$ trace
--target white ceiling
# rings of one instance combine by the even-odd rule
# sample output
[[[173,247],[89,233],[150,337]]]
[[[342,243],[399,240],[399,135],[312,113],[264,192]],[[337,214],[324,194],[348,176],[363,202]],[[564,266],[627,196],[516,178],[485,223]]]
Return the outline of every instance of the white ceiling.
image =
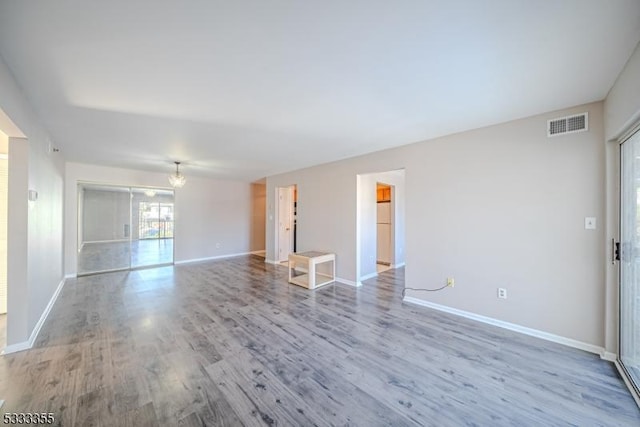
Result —
[[[247,180],[553,110],[603,99],[640,39],[640,0],[587,0],[331,1],[236,1],[114,0],[98,2],[36,0],[24,1],[0,0],[0,53],[67,160],[158,171],[172,172],[174,160],[182,160],[184,174]]]

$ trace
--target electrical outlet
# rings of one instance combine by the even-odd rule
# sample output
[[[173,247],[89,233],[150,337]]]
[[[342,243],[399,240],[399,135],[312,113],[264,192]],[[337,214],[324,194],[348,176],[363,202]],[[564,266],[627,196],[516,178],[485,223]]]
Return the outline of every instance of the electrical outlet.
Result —
[[[498,288],[498,298],[503,299],[507,299],[507,290],[504,288]]]
[[[447,286],[450,287],[454,287],[455,283],[454,278],[450,277],[451,278],[447,278]]]

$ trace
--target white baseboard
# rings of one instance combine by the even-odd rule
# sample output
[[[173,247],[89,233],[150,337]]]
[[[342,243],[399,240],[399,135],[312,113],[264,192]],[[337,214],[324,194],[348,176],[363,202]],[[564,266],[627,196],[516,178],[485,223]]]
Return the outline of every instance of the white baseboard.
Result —
[[[364,281],[378,276],[378,273],[376,272],[372,272],[374,273],[371,273],[361,277],[359,281],[360,283]]]
[[[430,302],[413,297],[405,296],[403,301],[463,317],[517,332],[579,349],[602,356],[605,352],[603,347],[598,346],[534,329],[511,323],[473,313]]]
[[[279,265],[283,265],[279,262],[274,260],[266,259],[265,257],[265,263],[266,263],[279,266]]]
[[[22,351],[27,350],[31,348],[31,346],[28,341],[23,341],[25,342],[22,342],[10,345],[7,345],[4,349],[1,354],[5,355]]]
[[[361,282],[356,282],[349,280],[337,277],[335,278],[335,282],[341,283],[347,285],[355,287],[359,287],[363,285],[362,284]]]
[[[70,273],[72,274],[68,274],[63,278],[68,279],[77,278],[77,274],[75,273]]]
[[[243,253],[226,254],[217,256],[200,258],[184,260],[174,262],[175,265],[179,265],[186,264],[202,262],[230,258],[241,256],[251,255],[253,252],[241,252]]]
[[[63,278],[60,282],[38,321],[35,326],[30,336],[28,341],[6,346],[2,354],[8,354],[26,350],[32,348],[40,332],[63,287],[66,279]]]
[[[392,269],[393,267],[394,269],[404,267],[406,265],[405,262],[403,262],[398,264],[392,265]]]
[[[615,353],[610,352],[606,351],[603,350],[601,354],[600,355],[601,359],[606,360],[612,362],[616,362],[617,360],[617,354]]]
[[[127,238],[123,239],[114,239],[110,240],[92,241],[86,241],[81,244],[81,248],[82,247],[86,244],[90,244],[109,243],[114,243],[129,242],[129,239]],[[138,239],[133,239],[136,240],[140,240]]]
[[[259,255],[265,255],[266,253],[266,251],[264,250],[258,250],[257,251],[253,251],[249,252],[252,254]]]

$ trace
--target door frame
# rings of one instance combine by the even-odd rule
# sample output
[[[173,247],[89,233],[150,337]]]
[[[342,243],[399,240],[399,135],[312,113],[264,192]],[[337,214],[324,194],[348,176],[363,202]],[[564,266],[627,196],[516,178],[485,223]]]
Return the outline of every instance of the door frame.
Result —
[[[132,262],[133,221],[133,189],[147,189],[167,191],[168,190],[173,193],[174,215],[174,224],[175,222],[175,191],[173,188],[165,187],[142,185],[132,185],[114,184],[94,181],[78,180],[76,183],[76,226],[78,234],[76,237],[76,263],[75,268],[77,277],[120,271],[129,271],[173,265],[175,264],[175,226],[173,240],[171,262],[139,266],[134,266]],[[129,235],[128,239],[129,245],[129,259],[128,266],[89,272],[79,272],[78,269],[80,258],[81,245],[80,228],[84,226],[81,214],[84,208],[80,206],[81,200],[80,189],[83,185],[112,187],[128,189],[129,195]]]
[[[617,369],[635,401],[640,407],[640,384],[635,383],[630,373],[623,362],[621,357],[622,329],[622,284],[622,260],[615,258],[614,247],[612,247],[612,262],[617,261],[617,289],[618,293],[617,298],[617,351],[615,363]],[[616,221],[617,221],[617,231],[615,241],[617,241],[622,252],[622,234],[623,208],[622,204],[623,198],[623,175],[622,171],[623,161],[623,144],[628,141],[635,135],[640,133],[640,122],[638,122],[620,137],[617,140],[617,164],[618,184],[617,205],[618,209]]]
[[[281,259],[280,254],[280,220],[282,213],[280,207],[280,192],[284,190],[289,191],[290,207],[289,205],[290,214],[289,218],[290,236],[289,249],[293,252],[294,244],[294,224],[295,220],[294,215],[294,205],[295,201],[294,192],[297,191],[297,184],[291,184],[291,185],[275,187],[275,197],[274,210],[275,216],[274,227],[275,235],[274,242],[275,246],[274,257],[274,261],[277,263],[283,262],[288,260],[288,253],[287,255],[287,259]]]
[[[378,223],[377,203],[389,203],[390,207],[389,221],[391,225],[390,229],[389,244],[387,249],[389,252],[389,269],[394,269],[397,264],[395,250],[396,244],[395,221],[395,194],[396,192],[395,185],[380,181],[376,181],[376,226]],[[377,197],[377,185],[379,184],[389,187],[390,193],[390,198],[389,202],[378,202]],[[378,244],[377,225],[375,230],[376,234],[376,264],[380,261]]]

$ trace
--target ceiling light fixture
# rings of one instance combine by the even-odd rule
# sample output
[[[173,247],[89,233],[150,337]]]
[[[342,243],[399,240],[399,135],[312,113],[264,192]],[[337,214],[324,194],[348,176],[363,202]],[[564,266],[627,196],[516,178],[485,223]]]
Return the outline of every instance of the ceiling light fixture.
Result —
[[[156,195],[156,191],[152,189],[146,189],[144,192],[144,193],[146,196],[151,198],[155,196]]]
[[[176,170],[174,174],[172,174],[168,177],[170,185],[175,188],[179,188],[183,187],[186,182],[186,179],[184,175],[179,172],[179,167],[180,163],[179,161],[175,161],[176,166]]]

